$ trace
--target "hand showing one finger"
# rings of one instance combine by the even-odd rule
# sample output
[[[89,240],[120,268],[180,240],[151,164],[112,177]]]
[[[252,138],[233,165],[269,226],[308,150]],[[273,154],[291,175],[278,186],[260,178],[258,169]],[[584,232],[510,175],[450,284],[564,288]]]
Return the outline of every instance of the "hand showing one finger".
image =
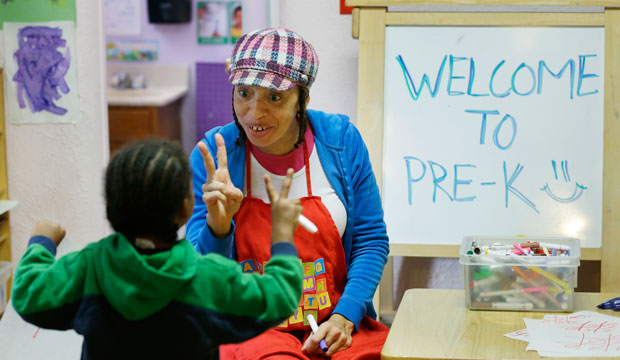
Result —
[[[199,142],[198,147],[202,156],[206,172],[206,183],[202,186],[203,194],[202,198],[207,208],[207,223],[213,232],[218,237],[225,237],[230,231],[233,216],[239,209],[243,198],[243,194],[241,190],[235,187],[231,180],[227,165],[227,154],[224,140],[221,134],[216,134],[215,139],[217,147],[217,152],[218,168],[216,168],[214,160],[204,142]]]
[[[306,340],[302,348],[303,351],[309,354],[331,356],[340,351],[348,349],[352,343],[352,333],[354,328],[354,324],[340,314],[333,314],[330,319],[321,324],[316,333],[311,333],[309,337]],[[320,348],[319,343],[323,338],[328,346],[328,351],[324,353]]]

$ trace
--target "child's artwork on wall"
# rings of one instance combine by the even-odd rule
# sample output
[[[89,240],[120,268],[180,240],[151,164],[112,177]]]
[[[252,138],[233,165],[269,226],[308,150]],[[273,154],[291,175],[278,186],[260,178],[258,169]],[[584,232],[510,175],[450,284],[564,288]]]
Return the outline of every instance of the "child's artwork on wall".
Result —
[[[158,59],[158,40],[117,40],[106,43],[106,56],[107,60],[131,61],[135,62],[154,61]]]
[[[4,24],[5,84],[5,111],[6,119],[14,123],[22,123],[77,122],[80,116],[78,95],[75,46],[75,22],[60,21],[58,22],[28,23],[14,23],[8,22]]]
[[[210,0],[197,2],[197,17],[198,35],[197,33],[198,44],[234,44],[238,38],[242,35],[242,1]]]

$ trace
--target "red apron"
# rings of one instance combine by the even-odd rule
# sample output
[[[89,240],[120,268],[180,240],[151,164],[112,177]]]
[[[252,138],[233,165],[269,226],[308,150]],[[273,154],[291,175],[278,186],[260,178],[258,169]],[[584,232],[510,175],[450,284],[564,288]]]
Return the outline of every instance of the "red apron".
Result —
[[[301,351],[301,343],[309,334],[311,330],[307,320],[307,314],[313,314],[319,324],[328,319],[342,294],[346,283],[347,268],[343,246],[338,230],[329,212],[322,202],[320,197],[312,195],[308,150],[304,141],[304,158],[306,170],[307,196],[300,199],[303,209],[303,214],[319,228],[319,232],[313,235],[299,225],[294,234],[294,241],[304,269],[303,291],[300,303],[295,313],[273,330],[268,331],[258,337],[239,344],[221,346],[220,359],[247,359],[280,358],[286,354],[291,358],[308,359]],[[246,147],[246,178],[247,194],[234,218],[236,225],[235,233],[237,257],[244,272],[263,272],[264,265],[270,260],[271,231],[257,229],[271,229],[271,206],[260,199],[252,198],[251,185],[251,160],[249,143]],[[387,327],[383,326],[385,334],[379,338],[381,347],[387,335]]]

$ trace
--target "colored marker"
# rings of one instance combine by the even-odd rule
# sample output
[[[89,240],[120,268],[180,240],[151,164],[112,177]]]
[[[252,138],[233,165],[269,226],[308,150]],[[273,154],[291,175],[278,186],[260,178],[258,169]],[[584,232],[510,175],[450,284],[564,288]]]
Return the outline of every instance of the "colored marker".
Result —
[[[543,300],[535,296],[534,294],[530,293],[524,293],[524,294],[519,295],[524,297],[528,300],[533,303],[539,308],[544,309],[546,304],[547,303]],[[515,302],[519,302],[517,301],[512,301]]]
[[[532,266],[531,270],[545,277],[555,284],[559,285],[560,287],[564,289],[566,293],[570,293],[573,291],[572,290],[567,283],[561,280],[556,276],[538,267]]]
[[[517,294],[522,293],[526,293],[546,291],[548,287],[537,287],[533,288],[525,288],[515,289],[501,290],[481,292],[480,291],[479,296],[486,297],[500,296]]]
[[[505,302],[510,303],[524,303],[531,302],[538,308],[544,309],[546,304],[543,300],[538,298],[532,294],[526,293],[524,294],[518,294],[514,296],[508,296],[504,297]]]
[[[504,302],[482,303],[477,303],[472,303],[472,308],[488,309],[505,310],[532,310],[534,306],[533,303],[525,302],[527,303],[510,303]]]
[[[570,246],[558,244],[554,244],[541,242],[529,242],[525,243],[522,243],[519,245],[523,248],[539,248],[546,247],[550,249],[553,249],[565,251],[570,251]]]
[[[538,244],[542,247],[545,247],[551,249],[561,250],[566,251],[570,251],[570,247],[569,246],[556,244],[544,243],[543,244],[542,242]]]
[[[614,304],[614,302],[620,301],[620,297],[616,297],[602,303],[596,306],[599,308],[602,309],[612,309]]]
[[[516,272],[523,278],[531,284],[535,286],[536,288],[537,283],[517,266],[512,266],[512,269]],[[556,305],[556,306],[560,306],[560,304],[549,292],[545,291],[541,293]]]
[[[311,327],[313,333],[316,333],[318,330],[318,326],[312,314],[308,314],[307,319]],[[322,339],[319,344],[321,349],[323,352],[327,352],[328,348],[324,339]]]
[[[477,280],[474,280],[470,282],[470,287],[473,288],[480,288],[489,286],[494,284],[500,281],[501,280],[499,277],[493,276],[492,277],[488,277]]]
[[[301,226],[305,228],[308,232],[313,233],[319,232],[317,226],[302,214],[300,214],[298,218],[298,221]]]
[[[526,251],[519,245],[521,244],[515,243],[513,245],[521,254],[525,255],[526,253]]]

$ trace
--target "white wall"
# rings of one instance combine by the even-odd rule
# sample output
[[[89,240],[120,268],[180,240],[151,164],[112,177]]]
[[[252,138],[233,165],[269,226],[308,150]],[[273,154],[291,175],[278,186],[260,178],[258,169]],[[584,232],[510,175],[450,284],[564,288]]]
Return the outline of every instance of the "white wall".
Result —
[[[309,108],[335,113],[341,113],[350,116],[352,122],[356,123],[358,50],[358,41],[352,38],[351,31],[352,15],[340,15],[339,8],[339,1],[333,0],[285,0],[280,2],[280,20],[278,25],[295,31],[314,46],[319,58],[320,64],[317,78],[310,91],[310,99]]]
[[[75,124],[13,124],[6,118],[6,137],[9,198],[20,202],[11,213],[11,228],[12,258],[15,265],[24,252],[33,226],[40,218],[58,222],[66,228],[68,238],[83,243],[95,241],[108,233],[103,196],[103,172],[109,157],[107,113],[104,90],[104,71],[105,61],[102,22],[101,0],[77,1],[77,22],[76,35],[77,65],[81,120]]]

